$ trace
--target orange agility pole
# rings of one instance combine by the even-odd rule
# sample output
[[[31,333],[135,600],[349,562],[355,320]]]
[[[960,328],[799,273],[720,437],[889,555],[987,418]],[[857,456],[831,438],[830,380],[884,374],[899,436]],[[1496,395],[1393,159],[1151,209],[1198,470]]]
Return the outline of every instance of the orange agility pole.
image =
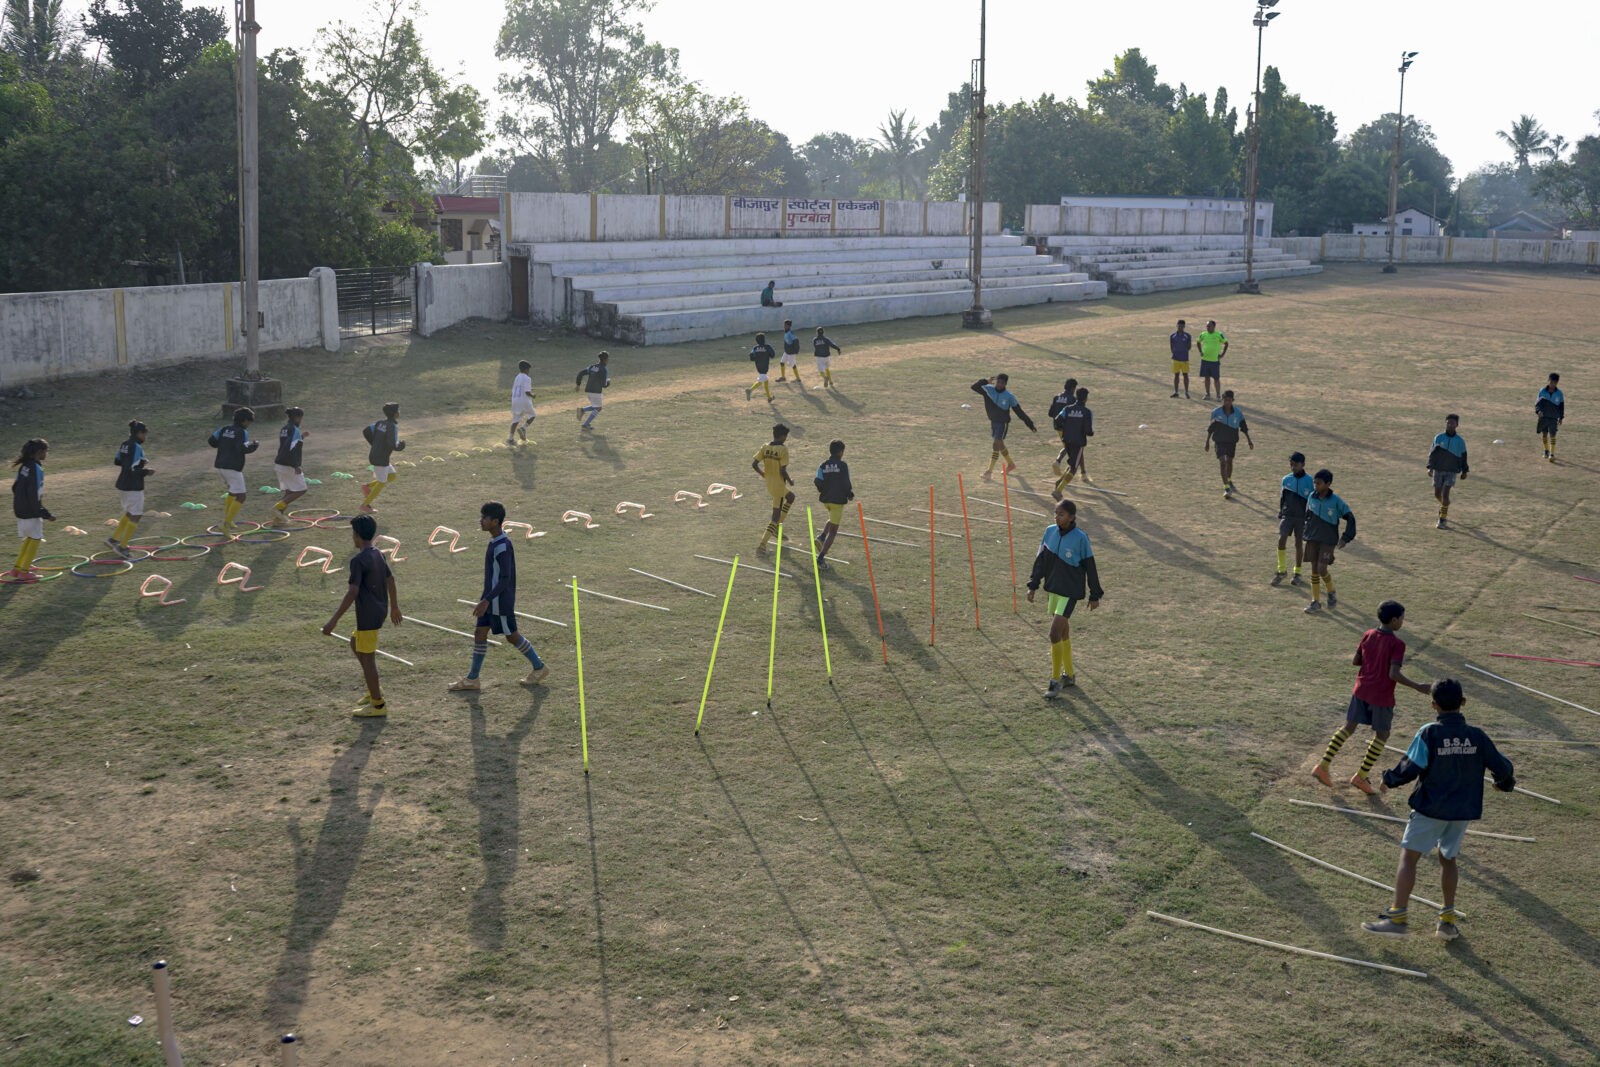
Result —
[[[974,604],[975,622],[975,627],[981,631],[981,619],[979,605],[979,599],[972,542],[962,476],[958,471],[958,492],[961,498],[962,514],[969,555],[969,568],[971,572]]]
[[[936,633],[936,591],[934,513],[934,487],[930,484],[929,499],[930,571],[930,646],[935,645]]]
[[[1009,502],[1008,476],[1002,468],[1002,479],[1008,538],[1008,547],[1010,558],[1011,580],[1013,592],[1013,607],[1014,615],[1018,610],[1017,583],[1016,576],[1014,542],[1011,509]]]
[[[858,500],[858,515],[862,532],[862,538],[875,612],[880,632],[880,640],[884,662],[888,664],[886,640],[883,621],[877,595],[870,554],[870,542],[867,538],[863,506]]]

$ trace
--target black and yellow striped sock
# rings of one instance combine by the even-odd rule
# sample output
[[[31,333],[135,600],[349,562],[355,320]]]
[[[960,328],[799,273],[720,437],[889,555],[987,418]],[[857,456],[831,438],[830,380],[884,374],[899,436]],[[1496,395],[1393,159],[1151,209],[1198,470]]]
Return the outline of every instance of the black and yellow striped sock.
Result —
[[[1312,603],[1319,602],[1322,577],[1314,572],[1311,578],[1311,589]]]
[[[1279,548],[1276,553],[1277,563],[1276,573],[1283,574],[1287,572],[1287,549]]]
[[[769,541],[773,539],[777,534],[778,523],[774,521],[768,523],[760,544],[764,545]]]
[[[1338,730],[1331,736],[1320,763],[1325,768],[1330,766],[1338,751],[1353,732],[1347,724]]]
[[[991,454],[991,459],[988,468],[988,472],[992,472],[998,462],[1001,453],[997,450],[993,450]]]
[[[1360,766],[1359,775],[1365,779],[1382,753],[1384,748],[1384,739],[1375,738],[1370,742]]]
[[[1396,925],[1406,925],[1408,920],[1408,909],[1391,907],[1384,913],[1384,917],[1388,919]]]
[[[1334,584],[1330,573],[1322,575],[1322,580],[1325,592],[1331,595],[1334,593]]]
[[[1449,508],[1449,504],[1441,504],[1439,508],[1439,518],[1442,520],[1446,519],[1448,514]]]

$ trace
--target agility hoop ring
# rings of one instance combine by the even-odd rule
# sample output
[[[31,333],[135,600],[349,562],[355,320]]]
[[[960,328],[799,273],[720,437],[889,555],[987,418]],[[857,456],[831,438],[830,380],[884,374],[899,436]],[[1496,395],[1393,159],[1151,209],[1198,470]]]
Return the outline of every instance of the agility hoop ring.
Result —
[[[251,544],[260,544],[273,543],[285,540],[292,536],[293,531],[286,529],[275,529],[268,527],[261,527],[256,531],[236,536],[235,540],[240,543]]]
[[[103,550],[90,555],[89,563],[106,564],[116,562],[127,562],[134,563],[148,560],[152,554],[149,550],[141,550],[142,554],[131,557],[124,556],[111,550]],[[108,556],[112,558],[102,558]]]
[[[205,532],[212,535],[227,536],[237,540],[238,533],[245,533],[257,531],[262,529],[262,524],[251,520],[239,520],[234,523],[236,533],[229,535],[224,533],[221,529],[219,524],[208,527]]]
[[[19,572],[9,571],[0,572],[0,584],[9,585],[28,585],[59,578],[65,568],[54,568],[47,571],[41,571],[36,573],[30,569],[24,577],[12,577]]]
[[[134,561],[125,559],[107,560],[98,560],[92,559],[84,563],[77,564],[70,568],[70,572],[75,576],[82,578],[97,579],[111,578],[131,572],[134,568]],[[125,569],[102,571],[98,573],[81,571],[79,568],[87,566],[110,567],[120,565]]]
[[[89,562],[91,557],[77,554],[51,554],[37,557],[29,566],[33,570],[58,575],[76,565]],[[58,559],[69,559],[75,561],[70,564],[62,564],[47,566],[40,566],[42,560],[55,560]]]
[[[232,543],[235,539],[233,535],[219,533],[205,532],[200,534],[190,535],[181,539],[182,547],[191,548],[204,547],[208,549]],[[207,542],[201,542],[201,538],[213,538],[217,539]]]
[[[210,550],[208,546],[185,546],[182,538],[169,535],[147,535],[130,539],[129,546],[139,542],[165,541],[165,544],[146,544],[145,549],[149,554],[143,558],[153,561],[170,562],[190,561],[208,554]],[[186,550],[190,554],[173,554]]]

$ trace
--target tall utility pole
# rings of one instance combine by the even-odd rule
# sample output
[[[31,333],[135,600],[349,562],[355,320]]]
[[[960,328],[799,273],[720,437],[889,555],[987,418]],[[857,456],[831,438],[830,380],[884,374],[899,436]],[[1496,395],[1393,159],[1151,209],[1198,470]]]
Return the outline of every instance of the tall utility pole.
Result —
[[[242,327],[245,343],[245,379],[260,379],[258,324],[259,320],[259,209],[258,185],[259,157],[257,111],[257,34],[260,28],[255,19],[255,0],[235,0],[238,69],[237,88],[239,155],[240,233]]]
[[[1257,0],[1257,9],[1252,23],[1258,30],[1258,44],[1253,106],[1251,111],[1247,166],[1247,182],[1248,192],[1245,224],[1246,228],[1246,279],[1238,285],[1237,293],[1257,294],[1261,291],[1254,275],[1254,255],[1257,220],[1258,171],[1261,111],[1261,75],[1264,28],[1282,12],[1268,11],[1280,0]]]
[[[1389,187],[1389,222],[1387,234],[1386,264],[1382,269],[1382,273],[1397,273],[1394,258],[1399,172],[1404,122],[1404,112],[1403,105],[1405,76],[1418,51],[1401,52],[1401,64],[1398,69],[1400,76],[1400,88],[1394,151],[1391,160]]]
[[[986,113],[986,0],[980,0],[980,51],[976,66],[976,85],[972,118],[973,127],[972,146],[972,226],[971,279],[973,283],[973,303],[963,314],[963,328],[984,329],[993,325],[990,311],[983,306],[982,287],[982,248],[984,224],[984,136]]]

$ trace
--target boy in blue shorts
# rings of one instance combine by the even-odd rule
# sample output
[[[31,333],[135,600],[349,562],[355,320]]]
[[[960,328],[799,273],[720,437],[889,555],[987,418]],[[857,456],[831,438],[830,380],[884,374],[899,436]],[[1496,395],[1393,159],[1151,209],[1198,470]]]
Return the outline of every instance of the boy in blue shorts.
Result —
[[[1381,776],[1384,791],[1418,779],[1419,783],[1409,797],[1410,817],[1402,839],[1393,906],[1374,921],[1362,924],[1365,931],[1385,937],[1405,937],[1408,932],[1408,903],[1414,885],[1418,858],[1437,847],[1440,856],[1443,903],[1435,930],[1436,936],[1447,941],[1459,937],[1459,916],[1454,906],[1459,873],[1456,861],[1469,823],[1482,817],[1484,772],[1492,776],[1495,789],[1508,793],[1515,788],[1514,767],[1483,730],[1468,724],[1460,710],[1465,703],[1461,683],[1446,677],[1430,688],[1436,720],[1420,728],[1400,762]]]
[[[507,512],[501,503],[491,500],[480,508],[480,528],[492,536],[486,550],[483,591],[474,611],[476,622],[470,670],[466,676],[448,686],[449,691],[477,691],[481,689],[479,674],[488,649],[489,632],[503,635],[508,643],[526,656],[533,669],[519,681],[524,685],[538,685],[551,673],[529,641],[519,633],[515,611],[516,573],[514,554],[509,537],[502,531]]]
[[[350,641],[351,649],[362,670],[367,691],[353,714],[357,717],[384,717],[387,713],[387,705],[382,693],[376,663],[378,637],[386,614],[393,624],[399,626],[402,620],[395,581],[386,560],[371,544],[376,534],[376,521],[369,515],[357,515],[351,519],[352,538],[358,553],[350,560],[348,590],[336,611],[322,629],[322,634],[331,636],[341,617],[353,604],[356,609],[356,629]]]

